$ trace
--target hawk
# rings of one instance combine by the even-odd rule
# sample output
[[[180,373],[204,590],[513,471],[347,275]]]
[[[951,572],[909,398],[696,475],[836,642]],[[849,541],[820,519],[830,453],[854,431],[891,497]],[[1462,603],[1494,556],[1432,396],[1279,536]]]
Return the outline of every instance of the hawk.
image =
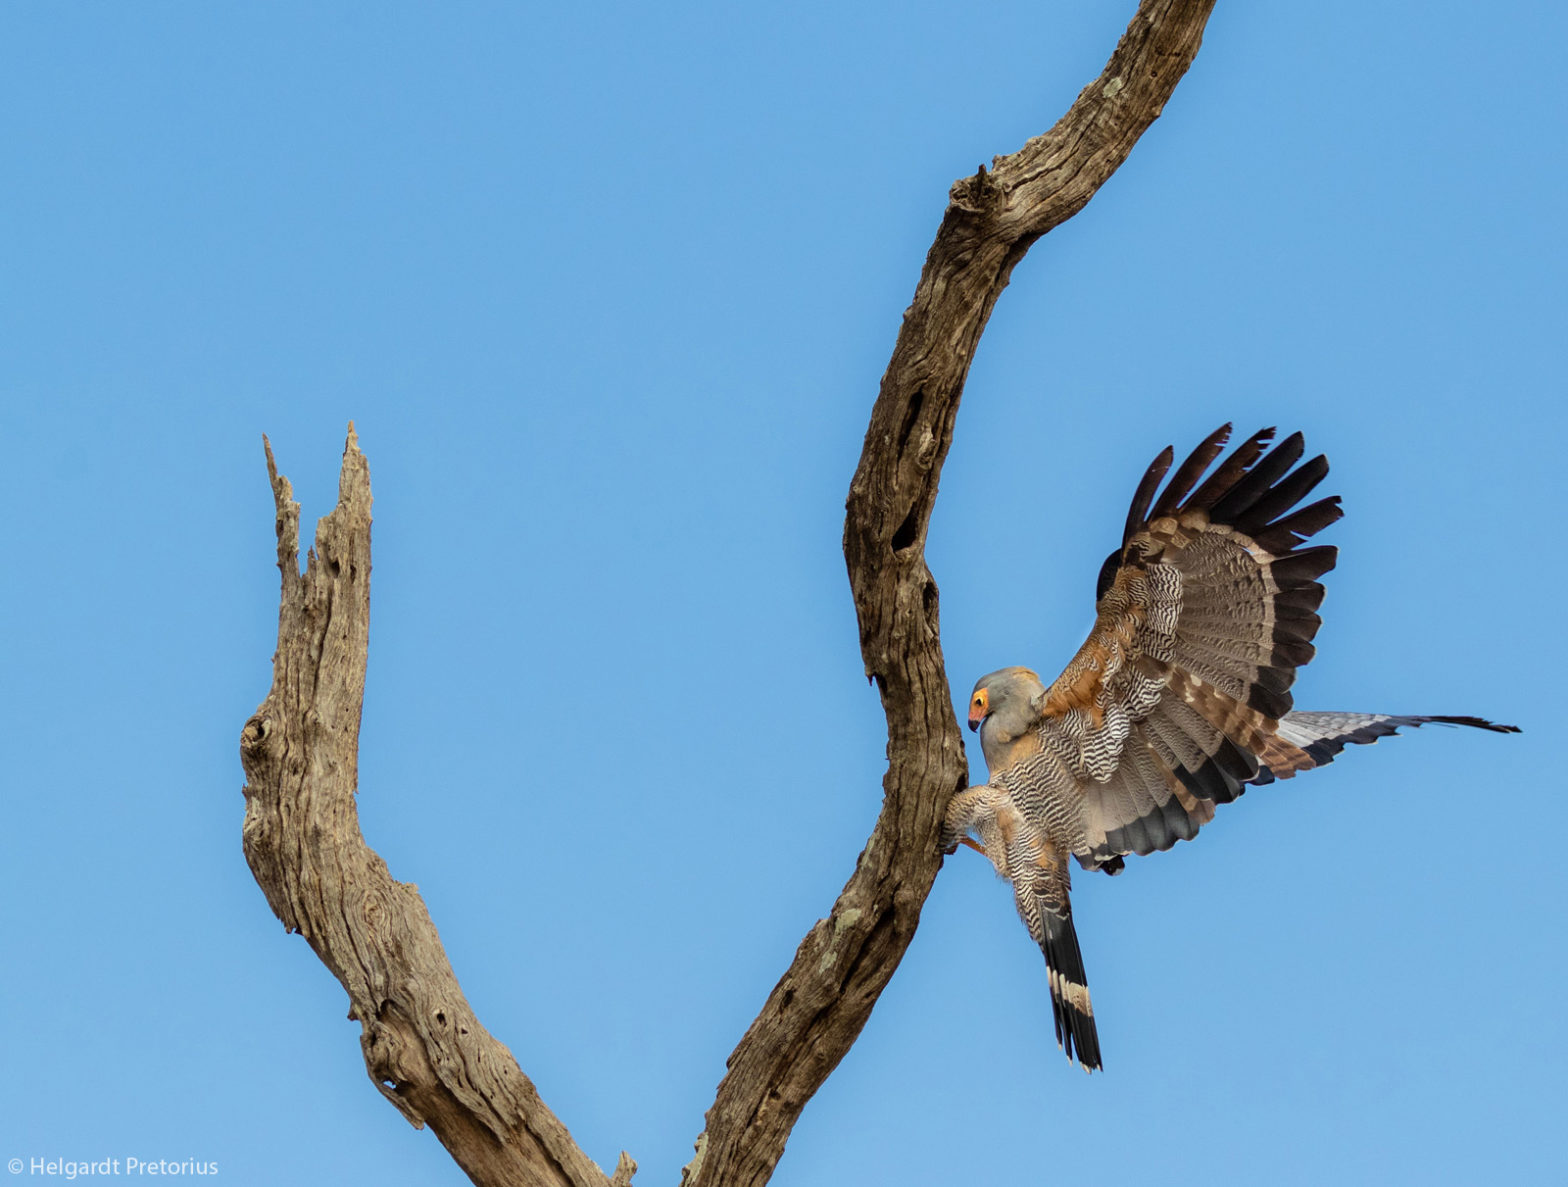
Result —
[[[1145,855],[1195,836],[1220,805],[1235,800],[1248,788],[1328,764],[1349,743],[1372,743],[1403,727],[1438,722],[1504,732],[1519,730],[1475,717],[1295,711],[1290,691],[1297,669],[1312,659],[1324,589],[1317,579],[1335,566],[1336,548],[1302,544],[1342,515],[1337,495],[1298,506],[1329,472],[1323,455],[1297,466],[1305,447],[1299,432],[1268,449],[1275,430],[1265,428],[1238,446],[1204,479],[1231,435],[1226,424],[1199,445],[1155,496],[1175,457],[1169,446],[1151,463],[1132,500],[1121,547],[1108,557],[1099,575],[1095,627],[1066,669],[1049,687],[1028,667],[1008,667],[980,678],[969,701],[969,727],[979,731],[989,781],[953,796],[944,819],[942,847],[949,854],[962,842],[981,850],[1012,884],[1019,914],[1045,955],[1057,1043],[1088,1072],[1103,1066],[1070,900],[1070,857],[1085,869],[1117,874],[1127,854]]]

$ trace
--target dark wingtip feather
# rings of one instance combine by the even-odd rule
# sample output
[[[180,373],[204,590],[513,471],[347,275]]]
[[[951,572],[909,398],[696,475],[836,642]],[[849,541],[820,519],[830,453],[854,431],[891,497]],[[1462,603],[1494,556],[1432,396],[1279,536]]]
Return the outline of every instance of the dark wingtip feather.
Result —
[[[1187,458],[1179,468],[1149,514],[1150,520],[1174,514],[1207,468],[1220,453],[1228,441],[1233,427],[1228,421],[1210,434]]]
[[[1295,431],[1268,450],[1277,430],[1271,426],[1258,431],[1234,448],[1205,480],[1203,476],[1228,442],[1232,426],[1228,422],[1209,435],[1181,464],[1151,506],[1152,487],[1170,466],[1172,454],[1168,447],[1144,475],[1128,518],[1122,546],[1153,520],[1191,510],[1205,510],[1213,523],[1230,526],[1250,537],[1275,555],[1282,555],[1341,516],[1337,495],[1299,509],[1296,505],[1320,483],[1330,470],[1325,456],[1318,455],[1298,465],[1305,450],[1304,435]]]
[[[1273,560],[1269,565],[1269,571],[1281,591],[1290,591],[1305,588],[1314,583],[1316,579],[1334,568],[1337,561],[1337,547],[1320,545],[1286,554]]]
[[[1290,551],[1309,537],[1343,517],[1341,497],[1336,495],[1325,498],[1301,508],[1271,524],[1266,524],[1253,531],[1243,528],[1258,544],[1277,555]]]
[[[1320,454],[1304,463],[1293,471],[1285,474],[1265,492],[1260,493],[1249,509],[1234,520],[1234,527],[1254,537],[1295,506],[1327,476],[1329,467],[1326,457]],[[1291,440],[1300,441],[1302,436],[1297,432]]]
[[[1272,426],[1260,430],[1235,448],[1183,505],[1189,508],[1208,510],[1235,486],[1253,465],[1274,436],[1276,429]]]
[[[1414,720],[1421,722],[1427,722],[1472,727],[1500,733],[1522,733],[1522,729],[1515,725],[1492,722],[1486,719],[1473,716],[1439,716],[1424,716]]]
[[[1288,436],[1259,460],[1227,491],[1217,500],[1210,513],[1212,521],[1232,525],[1255,508],[1257,503],[1268,495],[1276,482],[1285,477],[1301,456],[1305,449],[1304,436],[1298,431]]]
[[[1174,452],[1171,446],[1166,446],[1157,456],[1146,471],[1132,500],[1125,526],[1123,540],[1124,547],[1145,524],[1156,490],[1174,460]]]

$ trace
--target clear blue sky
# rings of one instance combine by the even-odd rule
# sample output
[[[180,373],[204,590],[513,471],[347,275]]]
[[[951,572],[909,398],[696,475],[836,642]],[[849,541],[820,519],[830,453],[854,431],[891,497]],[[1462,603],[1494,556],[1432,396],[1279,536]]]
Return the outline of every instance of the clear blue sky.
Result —
[[[0,781],[0,1157],[213,1159],[225,1184],[460,1181],[434,1137],[411,1130],[368,1084],[342,989],[269,912],[242,859],[239,729],[268,689],[278,596],[263,431],[313,521],[330,509],[346,421],[357,421],[376,495],[372,651],[362,747],[362,825],[397,877],[420,885],[472,1005],[602,1166],[631,1150],[646,1184],[674,1183],[735,1041],[850,871],[879,808],[885,728],[862,671],[839,545],[843,502],[881,372],[953,179],[1046,128],[1105,62],[1132,1],[973,5],[77,4],[60,1],[0,11],[0,495],[11,510],[0,699],[7,760]],[[850,1057],[806,1110],[777,1173],[778,1184],[1063,1183],[1116,1175],[1173,1183],[1465,1183],[1564,1179],[1567,884],[1560,859],[1565,321],[1563,8],[1533,3],[1255,5],[1222,0],[1196,65],[1130,161],[1082,215],[1035,246],[998,306],[970,378],[928,545],[954,691],[1004,663],[1057,670],[1089,627],[1094,577],[1148,458],[1228,421],[1303,429],[1346,501],[1317,660],[1296,685],[1301,708],[1482,714],[1524,726],[1519,738],[1432,729],[1350,754],[1325,772],[1250,793],[1192,843],[1079,884],[1075,900],[1108,1070],[1086,1079],[1054,1047],[1042,963],[983,859],[963,851],[946,863],[909,954]]]

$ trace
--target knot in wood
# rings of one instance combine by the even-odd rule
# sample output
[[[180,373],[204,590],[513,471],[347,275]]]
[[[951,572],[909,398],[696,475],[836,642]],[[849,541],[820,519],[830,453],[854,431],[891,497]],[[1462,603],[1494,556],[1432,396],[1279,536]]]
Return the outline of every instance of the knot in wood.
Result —
[[[1001,188],[985,166],[981,165],[974,176],[957,179],[950,188],[950,207],[974,215],[982,214],[996,205],[1001,195]]]
[[[270,720],[258,712],[246,722],[242,729],[240,743],[242,752],[254,754],[263,750],[274,732]]]

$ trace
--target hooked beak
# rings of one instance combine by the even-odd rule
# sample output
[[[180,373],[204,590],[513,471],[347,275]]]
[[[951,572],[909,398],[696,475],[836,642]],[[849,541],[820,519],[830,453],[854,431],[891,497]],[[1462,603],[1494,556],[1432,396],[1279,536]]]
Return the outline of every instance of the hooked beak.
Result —
[[[972,732],[978,730],[982,721],[987,714],[977,709],[971,709],[968,720],[968,727]]]

